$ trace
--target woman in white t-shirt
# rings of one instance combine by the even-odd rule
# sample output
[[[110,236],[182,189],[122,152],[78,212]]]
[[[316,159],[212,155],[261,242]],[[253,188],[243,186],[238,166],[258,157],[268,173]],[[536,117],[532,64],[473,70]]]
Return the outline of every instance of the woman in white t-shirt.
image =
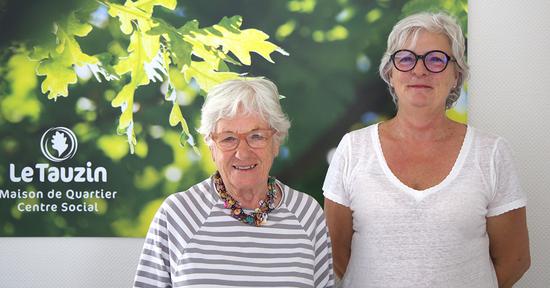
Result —
[[[398,108],[396,116],[390,120],[349,133],[343,137],[332,160],[323,186],[327,221],[332,242],[335,273],[342,278],[342,287],[510,287],[519,280],[530,265],[529,247],[524,194],[521,190],[508,145],[502,138],[450,120],[445,113],[459,97],[463,82],[468,75],[463,34],[456,20],[443,13],[420,13],[408,17],[398,22],[389,36],[387,50],[381,61],[380,74],[389,87],[390,92]]]

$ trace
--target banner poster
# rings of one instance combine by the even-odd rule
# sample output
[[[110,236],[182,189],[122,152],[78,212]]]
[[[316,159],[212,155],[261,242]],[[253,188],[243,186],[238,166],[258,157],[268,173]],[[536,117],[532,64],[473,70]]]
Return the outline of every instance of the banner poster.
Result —
[[[386,39],[394,24],[404,16],[417,12],[443,10],[457,18],[466,33],[467,1],[327,1],[305,0],[267,1],[222,0],[186,1],[181,0],[75,1],[3,1],[0,7],[0,237],[73,236],[144,237],[155,213],[167,195],[184,190],[216,172],[208,147],[196,130],[200,122],[200,110],[206,94],[213,86],[225,80],[240,77],[264,76],[275,82],[283,96],[281,102],[292,123],[288,139],[282,146],[270,173],[290,186],[313,196],[322,204],[322,185],[331,155],[345,133],[392,117],[396,111],[387,87],[378,74],[380,60],[386,48]],[[449,112],[449,117],[465,123],[466,92]]]

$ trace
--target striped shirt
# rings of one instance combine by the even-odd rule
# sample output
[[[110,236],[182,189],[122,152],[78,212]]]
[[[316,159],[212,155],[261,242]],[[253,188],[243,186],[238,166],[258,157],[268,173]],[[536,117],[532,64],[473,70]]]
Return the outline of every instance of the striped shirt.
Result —
[[[259,227],[242,223],[230,216],[230,210],[225,208],[214,187],[213,180],[209,178],[185,191],[169,196],[160,207],[153,220],[146,238],[135,277],[134,287],[332,287],[334,283],[330,240],[321,207],[312,197],[292,189],[277,180],[283,194],[281,202],[268,216],[267,223]]]

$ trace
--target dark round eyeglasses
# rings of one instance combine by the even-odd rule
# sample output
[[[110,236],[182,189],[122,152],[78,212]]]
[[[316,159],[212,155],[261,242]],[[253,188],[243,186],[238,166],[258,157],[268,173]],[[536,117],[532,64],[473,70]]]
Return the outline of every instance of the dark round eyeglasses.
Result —
[[[456,60],[444,52],[439,50],[435,50],[429,51],[423,55],[418,55],[412,51],[406,49],[402,49],[395,52],[390,57],[395,68],[400,71],[405,72],[410,71],[414,69],[419,59],[422,59],[424,65],[427,70],[433,73],[439,73],[445,70],[449,62],[456,62]]]

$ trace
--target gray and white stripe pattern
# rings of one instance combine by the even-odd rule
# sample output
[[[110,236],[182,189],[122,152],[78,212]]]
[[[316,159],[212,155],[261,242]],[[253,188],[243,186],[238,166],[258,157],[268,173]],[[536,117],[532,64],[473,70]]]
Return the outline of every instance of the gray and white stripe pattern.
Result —
[[[230,209],[225,209],[210,178],[185,191],[169,196],[160,207],[152,222],[146,238],[135,278],[134,287],[309,287],[333,287],[334,282],[330,241],[321,207],[313,198],[303,193],[296,191],[277,181],[283,192],[282,204],[270,213],[266,225],[259,227],[243,224],[229,215]]]

